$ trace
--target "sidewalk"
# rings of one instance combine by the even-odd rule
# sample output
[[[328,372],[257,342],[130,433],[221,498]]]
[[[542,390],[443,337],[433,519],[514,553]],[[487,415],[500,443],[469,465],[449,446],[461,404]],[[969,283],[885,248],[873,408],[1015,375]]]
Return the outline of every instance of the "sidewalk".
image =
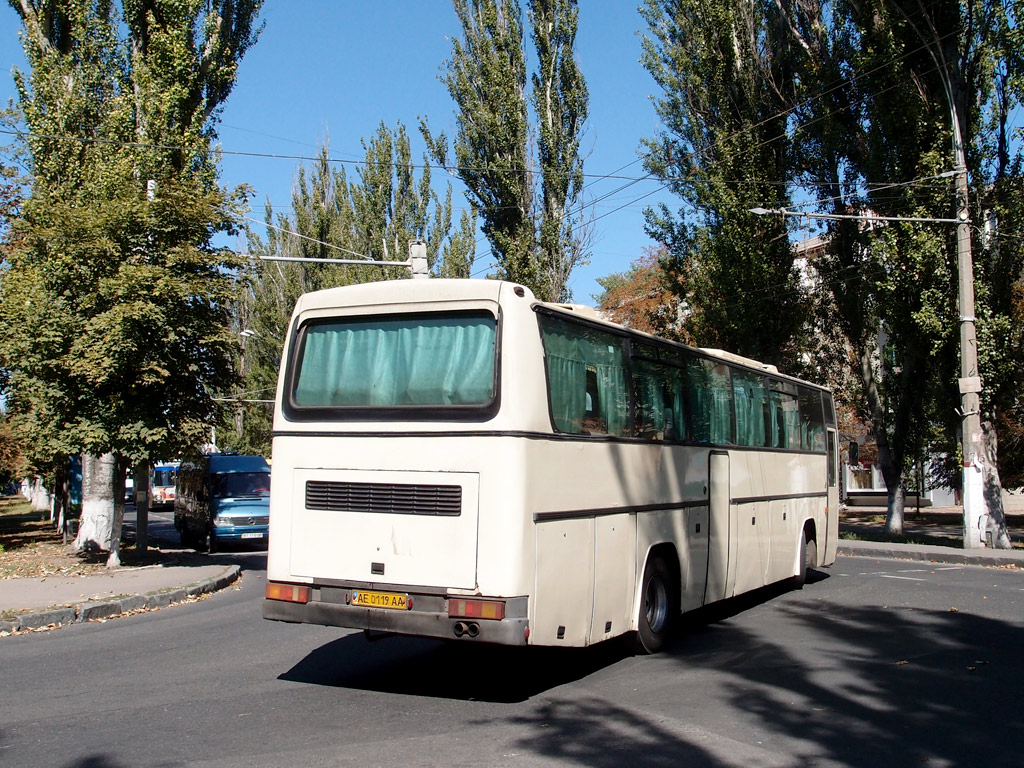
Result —
[[[132,611],[159,608],[226,587],[236,581],[241,573],[238,564],[199,564],[157,565],[134,568],[124,568],[101,574],[75,577],[51,576],[47,577],[0,579],[0,636],[19,631],[61,626],[73,623],[104,619]]]
[[[989,549],[976,549],[966,550],[962,548],[963,515],[961,507],[922,507],[919,512],[913,508],[906,509],[903,530],[908,537],[924,539],[926,544],[904,544],[840,538],[838,551],[840,555],[914,560],[953,564],[1024,568],[1024,549],[1016,548],[1011,550]],[[868,536],[883,532],[886,507],[849,506],[841,510],[840,533]],[[1016,543],[1024,540],[1024,514],[1007,514],[1007,523],[1011,540]]]

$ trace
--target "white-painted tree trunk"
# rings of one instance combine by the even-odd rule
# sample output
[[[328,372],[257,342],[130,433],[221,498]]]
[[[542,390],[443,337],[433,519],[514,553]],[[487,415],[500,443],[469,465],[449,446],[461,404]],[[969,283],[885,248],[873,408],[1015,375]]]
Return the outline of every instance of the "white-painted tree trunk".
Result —
[[[82,511],[78,534],[73,546],[77,552],[109,552],[107,567],[116,567],[120,565],[119,551],[124,509],[123,496],[119,500],[115,493],[117,470],[117,460],[114,454],[105,454],[99,457],[86,455],[82,457]]]
[[[44,486],[41,477],[33,477],[31,481],[29,500],[34,511],[48,511],[51,505],[51,501],[49,492]]]
[[[988,546],[1000,549],[1012,549],[1002,497],[1002,487],[998,469],[998,443],[997,434],[992,423],[986,420],[982,425],[982,438],[979,450],[986,510],[988,514],[984,521],[985,525],[984,540]]]

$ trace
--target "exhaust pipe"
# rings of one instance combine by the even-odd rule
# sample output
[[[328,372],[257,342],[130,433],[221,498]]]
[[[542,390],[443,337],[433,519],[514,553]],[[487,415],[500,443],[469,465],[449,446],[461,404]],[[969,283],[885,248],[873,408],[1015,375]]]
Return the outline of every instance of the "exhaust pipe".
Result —
[[[467,633],[468,629],[466,623],[459,621],[454,626],[454,635],[458,638],[460,638]]]
[[[479,625],[475,623],[468,623],[466,627],[466,632],[470,638],[476,638],[479,634]]]

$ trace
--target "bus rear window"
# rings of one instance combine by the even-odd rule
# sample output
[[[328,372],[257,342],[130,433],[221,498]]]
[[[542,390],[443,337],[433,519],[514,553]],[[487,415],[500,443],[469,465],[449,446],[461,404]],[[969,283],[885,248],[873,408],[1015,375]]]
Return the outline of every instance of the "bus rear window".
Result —
[[[292,409],[402,409],[464,407],[481,407],[493,403],[496,393],[495,371],[497,324],[494,316],[485,312],[339,318],[311,321],[302,327],[290,385],[290,405]]]

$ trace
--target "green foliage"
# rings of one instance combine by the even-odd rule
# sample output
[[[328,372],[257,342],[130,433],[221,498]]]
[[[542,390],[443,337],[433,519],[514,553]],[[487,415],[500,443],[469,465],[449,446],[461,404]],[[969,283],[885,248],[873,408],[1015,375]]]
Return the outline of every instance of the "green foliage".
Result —
[[[454,167],[449,166],[447,138],[444,134],[432,135],[424,121],[420,127],[433,157],[463,180],[492,250],[499,277],[524,284],[543,300],[568,300],[567,284],[572,268],[585,261],[587,244],[579,207],[583,180],[579,141],[588,112],[588,90],[573,56],[577,22],[576,0],[530,0],[531,35],[539,58],[531,98],[526,93],[527,69],[521,8],[516,0],[452,0],[462,27],[462,39],[453,38],[452,56],[441,75],[457,107]],[[535,109],[539,173],[534,173],[530,102]]]
[[[801,72],[823,96],[807,101],[800,110],[799,153],[806,178],[819,182],[814,191],[826,211],[843,214],[871,211],[884,216],[947,218],[955,214],[955,197],[949,181],[938,176],[952,168],[950,113],[954,110],[967,145],[967,165],[972,187],[972,219],[979,225],[991,211],[997,214],[1000,230],[1016,226],[1018,208],[999,202],[1008,199],[1006,179],[1019,171],[1008,155],[1007,112],[1020,102],[1019,49],[1013,42],[1020,3],[924,6],[894,2],[832,3],[818,17],[793,14],[793,30],[832,29],[835,35],[805,33],[800,41],[809,53]],[[894,223],[866,229],[838,223],[830,227],[829,242],[821,267],[841,328],[862,362],[861,415],[869,419],[892,467],[885,481],[892,488],[926,449],[946,457],[944,475],[949,486],[959,484],[957,437],[959,327],[956,230],[953,226]],[[980,360],[987,408],[1001,411],[1017,396],[1011,382],[1021,382],[1019,340],[1012,339],[1012,288],[1021,277],[1021,248],[1010,238],[984,238],[976,228],[973,238]],[[881,354],[874,354],[880,330],[886,340]],[[828,85],[840,79],[850,81],[842,90]]]
[[[15,226],[0,298],[0,319],[8,331],[0,342],[0,365],[11,373],[6,392],[13,420],[38,461],[79,452],[114,452],[132,459],[172,456],[204,443],[216,412],[214,392],[233,381],[232,354],[238,342],[229,327],[230,273],[237,265],[234,257],[211,246],[214,232],[231,231],[245,192],[220,190],[210,146],[216,113],[233,86],[239,58],[255,40],[259,0],[126,0],[122,2],[11,2],[21,16],[30,75],[15,73],[31,162],[31,193]]]
[[[382,124],[364,144],[365,162],[359,165],[358,179],[351,182],[343,165],[333,168],[326,142],[312,168],[299,167],[292,195],[291,214],[274,216],[269,204],[266,209],[267,237],[265,242],[250,232],[249,250],[253,255],[328,259],[369,257],[374,260],[405,262],[411,240],[422,240],[426,245],[429,266],[441,277],[468,277],[475,243],[474,218],[464,213],[458,233],[451,234],[452,201],[450,185],[443,200],[432,189],[431,167],[425,157],[419,174],[412,160],[406,129],[400,122],[393,131]],[[273,400],[284,337],[297,298],[306,292],[355,283],[409,277],[407,268],[266,261],[256,258],[238,275],[235,313],[236,331],[244,340],[236,365],[243,377],[236,400]],[[222,422],[219,437],[220,446],[269,456],[272,407],[269,403],[238,402]]]
[[[586,238],[582,209],[572,210],[581,198],[584,179],[580,140],[589,109],[589,95],[584,78],[573,55],[577,26],[578,9],[575,2],[558,2],[551,0],[529,0],[532,36],[538,59],[538,66],[532,77],[531,101],[537,118],[538,159],[541,172],[540,195],[541,210],[537,227],[537,270],[539,278],[548,281],[541,295],[554,300],[567,300],[571,297],[567,288],[568,279],[575,266],[585,262]]]
[[[665,208],[648,215],[648,230],[672,250],[664,269],[676,278],[688,328],[701,344],[721,345],[770,361],[774,344],[783,360],[811,348],[813,365],[854,402],[858,415],[871,423],[889,488],[897,487],[926,449],[945,455],[947,482],[956,482],[959,327],[956,230],[948,225],[891,222],[881,227],[834,219],[826,229],[823,251],[811,264],[822,291],[799,297],[785,225],[746,217],[746,207],[788,206],[792,193],[803,186],[822,212],[850,216],[867,213],[896,217],[950,218],[957,213],[951,179],[952,112],[965,142],[971,204],[980,372],[984,381],[983,406],[1003,435],[1000,469],[1024,479],[1024,431],[1020,420],[1024,362],[1021,346],[1023,241],[1020,237],[1022,157],[1011,139],[1012,116],[1022,101],[1020,3],[926,4],[878,0],[866,3],[777,4],[766,2],[738,5],[717,0],[649,0],[641,9],[651,28],[642,59],[663,91],[655,103],[666,130],[647,143],[647,165],[687,204],[677,219]],[[816,315],[813,340],[804,336],[804,297]],[[995,234],[982,233],[985,221],[998,221]]]
[[[735,4],[726,0],[649,1],[640,9],[649,27],[642,60],[662,90],[654,104],[666,130],[644,143],[646,168],[684,201],[686,208],[675,217],[666,206],[647,212],[647,231],[669,249],[662,266],[684,311],[683,332],[702,346],[719,347],[798,371],[809,312],[783,220],[752,216],[747,210],[768,200],[786,206],[794,175],[790,145],[786,137],[787,110],[794,105],[798,91],[790,49],[774,3]],[[762,322],[769,305],[773,321]]]

